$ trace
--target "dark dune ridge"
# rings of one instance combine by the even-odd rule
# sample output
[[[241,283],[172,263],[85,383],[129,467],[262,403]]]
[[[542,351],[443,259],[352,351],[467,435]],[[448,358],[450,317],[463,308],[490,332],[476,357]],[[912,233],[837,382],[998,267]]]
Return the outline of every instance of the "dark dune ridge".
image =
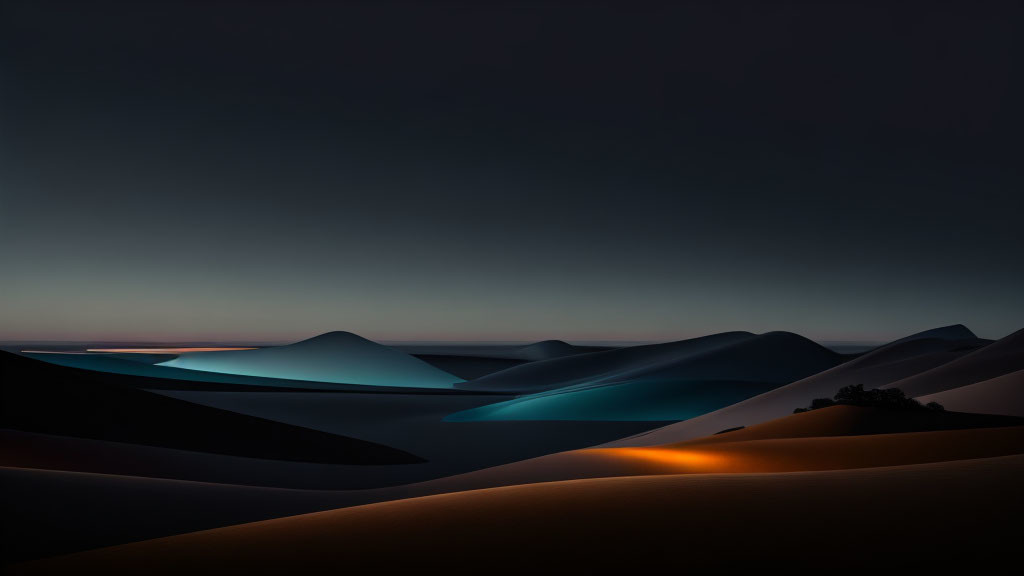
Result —
[[[0,427],[27,431],[259,458],[329,463],[362,464],[409,464],[423,461],[419,457],[386,446],[194,404],[139,389],[112,384],[103,373],[84,371],[77,371],[0,351],[0,372],[3,376]]]
[[[958,341],[974,339],[978,337],[968,328],[962,324],[955,324],[927,330],[910,335],[893,341],[888,343],[889,346],[915,340],[936,339]]]
[[[625,375],[644,367],[650,369],[753,337],[751,333],[733,332],[669,343],[630,347],[533,362],[484,377],[471,382],[462,383],[457,386],[464,389],[500,391],[519,394],[535,392],[599,379]]]
[[[908,396],[913,397],[936,393],[990,379],[1019,370],[1024,369],[1024,330],[1020,330],[978,350],[974,350],[953,362],[888,384],[882,387],[894,387],[903,390]]]
[[[4,562],[22,561],[199,530],[316,511],[348,505],[353,497],[346,493],[280,489],[89,473],[0,467],[0,483],[3,487]]]
[[[485,377],[461,386],[476,389],[514,389],[511,383],[533,378],[533,385],[520,385],[519,388],[535,387],[538,382],[547,382],[549,389],[500,403],[450,415],[449,421],[508,420],[680,420],[694,417],[762,393],[799,378],[830,368],[843,361],[843,357],[817,344],[794,334],[775,332],[756,336],[743,333],[729,333],[660,345],[642,346],[529,364]]]
[[[831,397],[843,386],[861,384],[868,388],[876,388],[946,364],[992,345],[988,340],[973,338],[963,340],[932,337],[937,331],[933,330],[900,339],[892,344],[886,345],[832,368],[739,402],[691,419],[609,444],[616,446],[646,446],[676,442],[707,435],[730,428],[753,425],[790,414],[796,408],[806,406],[815,398]],[[953,336],[961,334],[959,329],[944,333]]]
[[[357,466],[259,459],[50,436],[0,434],[0,465],[148,476],[212,482],[310,489],[358,489],[418,482],[561,451],[587,447],[663,425],[663,422],[494,422],[450,423],[442,421],[445,414],[495,401],[493,396],[469,395],[372,394],[296,392],[219,392],[163,391],[168,396],[192,403],[341,436],[353,437],[402,450],[428,460],[422,463],[399,466]]]
[[[573,355],[609,350],[611,347],[583,346],[572,345],[559,340],[546,340],[523,346],[507,345],[410,345],[397,347],[436,367],[466,380],[471,380],[479,378],[526,363]]]
[[[842,570],[912,569],[945,571],[955,566],[988,572],[1017,560],[1014,532],[1006,523],[1024,512],[1018,488],[1024,477],[1024,456],[854,470],[773,474],[719,474],[591,479],[489,489],[402,500],[252,523],[92,551],[13,567],[16,575],[85,570],[95,573],[148,573],[179,574],[185,572],[330,574],[355,570],[440,570],[448,573],[477,571],[484,565],[503,572],[544,570],[594,573],[615,570],[631,573],[680,565],[697,573],[734,573],[740,570],[786,569],[807,572],[833,569],[840,560]],[[864,541],[881,530],[898,538],[898,543]],[[848,554],[836,550],[850,542],[860,543]],[[962,520],[971,529],[950,529]]]
[[[435,367],[465,380],[470,380],[498,372],[506,369],[524,364],[526,361],[513,359],[466,355],[432,354],[421,354],[417,353],[412,355]]]
[[[160,365],[202,371],[297,380],[353,384],[424,388],[449,388],[462,380],[402,351],[373,342],[348,332],[337,331],[324,334],[289,345],[248,350],[187,353]]]
[[[560,340],[545,340],[527,344],[489,344],[485,343],[463,344],[399,344],[394,347],[413,355],[440,355],[474,357],[513,360],[521,362],[536,361],[571,355],[603,351],[617,348],[612,346],[574,345]]]
[[[782,332],[774,332],[758,335],[741,332],[732,332],[668,343],[623,348],[532,363],[460,385],[464,388],[489,390],[499,389],[521,393],[542,391],[577,384],[595,384],[618,383],[639,379],[722,380],[768,382],[787,382],[834,366],[844,361],[842,356],[798,335]]]

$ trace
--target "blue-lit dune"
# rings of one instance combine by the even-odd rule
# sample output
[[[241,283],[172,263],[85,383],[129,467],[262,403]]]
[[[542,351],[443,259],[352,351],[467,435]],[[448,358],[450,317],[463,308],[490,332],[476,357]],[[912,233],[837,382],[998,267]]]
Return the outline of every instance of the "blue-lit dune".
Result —
[[[667,343],[619,348],[605,351],[586,353],[541,360],[503,370],[459,385],[462,389],[496,392],[522,393],[535,392],[584,383],[593,384],[625,379],[642,373],[651,374],[663,368],[670,367],[689,358],[756,337],[748,332],[728,332],[708,336]]]
[[[689,419],[773,389],[778,384],[740,381],[701,381],[640,380],[596,387],[581,385],[530,395],[453,414],[447,417],[445,421],[556,420],[597,421],[668,421]]]
[[[730,333],[694,340],[587,355],[525,365],[474,381],[473,386],[485,381],[512,384],[527,374],[550,388],[511,400],[450,414],[447,421],[514,420],[602,420],[625,421],[685,420],[719,409],[835,366],[844,360],[841,356],[795,334],[775,332],[756,336],[744,333]],[[589,355],[591,364],[584,363]],[[630,350],[630,356],[620,354]]]
[[[163,366],[201,371],[295,380],[383,386],[429,388],[450,388],[462,380],[401,351],[373,342],[347,332],[332,332],[290,345],[249,350],[189,353],[159,365]]]
[[[336,390],[359,388],[360,387],[326,382],[315,382],[276,378],[269,378],[185,369],[148,363],[147,355],[138,354],[126,355],[94,353],[29,353],[21,355],[53,364],[94,371],[172,380],[218,384],[245,385],[259,387],[290,388]],[[143,357],[137,361],[134,356]]]

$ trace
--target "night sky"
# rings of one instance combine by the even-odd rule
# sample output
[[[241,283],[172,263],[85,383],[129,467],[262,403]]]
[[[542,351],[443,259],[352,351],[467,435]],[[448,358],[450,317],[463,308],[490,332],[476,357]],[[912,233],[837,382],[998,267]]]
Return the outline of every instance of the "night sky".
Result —
[[[0,6],[0,340],[93,339],[280,341],[340,329],[383,340],[666,340],[729,330],[788,330],[824,340],[876,340],[961,322],[985,337],[1000,337],[1024,326],[1024,2],[835,4],[826,2],[524,3],[76,2],[62,4],[34,1]]]

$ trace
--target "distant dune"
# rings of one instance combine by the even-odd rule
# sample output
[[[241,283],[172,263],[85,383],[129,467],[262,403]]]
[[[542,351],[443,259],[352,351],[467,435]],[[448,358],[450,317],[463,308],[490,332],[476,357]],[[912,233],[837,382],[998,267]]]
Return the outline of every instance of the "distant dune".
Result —
[[[1024,330],[1020,330],[978,350],[972,352],[953,362],[888,384],[883,387],[893,387],[901,389],[909,396],[913,397],[936,393],[990,379],[1019,370],[1024,369]]]
[[[985,574],[1017,560],[1016,534],[1006,522],[1024,512],[1018,489],[1024,479],[1024,456],[1012,457],[859,470],[777,474],[695,475],[596,479],[499,488],[409,499],[259,522],[97,550],[14,567],[15,574],[56,573],[158,574],[205,573],[284,573],[331,574],[357,571],[474,572],[492,566],[499,572],[544,570],[575,573],[660,571],[671,565],[692,573],[734,573],[740,570],[817,572],[841,560],[843,570],[945,570],[963,566]]]
[[[462,380],[410,355],[393,348],[381,345],[347,332],[331,332],[290,345],[249,350],[184,354],[159,365],[192,370],[298,380],[385,386],[431,388],[449,388]]]
[[[902,343],[915,340],[932,339],[939,339],[956,341],[973,339],[978,338],[972,331],[962,324],[955,324],[936,328],[916,333],[893,341],[888,343],[889,345]]]
[[[561,340],[545,340],[518,348],[515,352],[516,357],[529,361],[533,361],[549,359],[576,354],[580,351],[575,347]]]
[[[615,378],[623,378],[640,370],[654,370],[681,360],[754,337],[754,335],[744,332],[731,332],[676,342],[651,345],[635,346],[534,362],[505,370],[459,385],[460,388],[515,393],[529,393],[581,383],[600,381],[609,381]]]
[[[477,389],[513,389],[511,383],[521,378],[536,377],[532,385],[519,387],[553,386],[561,378],[561,383],[552,389],[448,416],[449,421],[506,420],[677,420],[691,418],[764,392],[801,377],[827,369],[841,362],[841,356],[797,335],[777,332],[756,336],[739,333],[731,333],[666,344],[618,350],[533,363],[482,378],[462,386]],[[497,379],[510,384],[493,386]]]
[[[795,408],[807,406],[814,398],[831,398],[840,388],[850,385],[861,384],[868,388],[876,388],[951,362],[989,345],[989,341],[980,339],[954,340],[913,335],[876,349],[848,362],[709,413],[636,436],[611,443],[610,446],[647,446],[681,441],[712,434],[719,431],[739,426],[749,426],[791,414]],[[921,334],[935,333],[930,331]]]
[[[1019,370],[1002,376],[933,394],[918,397],[917,400],[923,403],[938,402],[949,410],[989,414],[1002,414],[1024,417],[1024,370]]]

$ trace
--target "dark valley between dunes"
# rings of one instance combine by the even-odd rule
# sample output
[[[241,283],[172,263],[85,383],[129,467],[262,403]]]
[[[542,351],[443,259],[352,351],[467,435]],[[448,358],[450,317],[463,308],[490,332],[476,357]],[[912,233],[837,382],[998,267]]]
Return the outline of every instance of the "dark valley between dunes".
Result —
[[[442,568],[456,545],[465,559],[480,562],[513,544],[521,550],[508,568],[544,561],[565,568],[653,568],[666,560],[682,515],[689,531],[726,530],[721,514],[738,523],[774,522],[800,537],[799,544],[762,534],[755,547],[732,550],[729,567],[820,550],[839,540],[858,537],[875,520],[913,532],[904,541],[922,546],[944,536],[932,516],[983,518],[941,562],[969,562],[974,542],[995,557],[1012,554],[1000,521],[1024,512],[1018,491],[1024,449],[1024,331],[990,342],[957,325],[920,332],[859,353],[840,353],[795,334],[733,332],[655,345],[585,347],[550,341],[532,345],[383,345],[340,331],[287,345],[239,350],[161,353],[149,347],[111,353],[61,349],[0,352],[3,375],[0,458],[5,488],[5,559],[12,573],[225,571],[229,572],[332,571],[353,568]],[[888,547],[864,549],[851,565],[940,563],[933,557],[905,559]],[[704,546],[688,553],[691,563],[706,570],[720,565],[722,548]],[[648,551],[641,558],[602,549],[600,534],[614,534],[620,545]],[[396,547],[416,553],[390,557]]]

